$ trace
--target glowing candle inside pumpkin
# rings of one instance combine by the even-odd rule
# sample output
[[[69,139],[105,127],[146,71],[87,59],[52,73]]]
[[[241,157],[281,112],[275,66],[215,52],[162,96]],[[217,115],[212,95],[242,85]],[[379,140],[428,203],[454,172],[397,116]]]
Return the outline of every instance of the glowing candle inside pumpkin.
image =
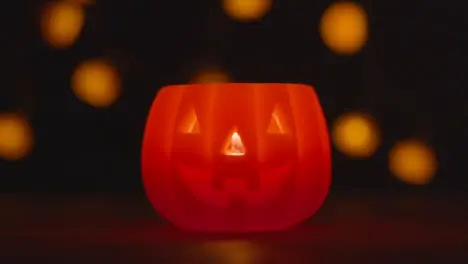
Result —
[[[230,156],[244,156],[245,152],[244,145],[241,138],[237,132],[233,132],[229,138],[228,139],[226,143],[222,153],[225,155]]]

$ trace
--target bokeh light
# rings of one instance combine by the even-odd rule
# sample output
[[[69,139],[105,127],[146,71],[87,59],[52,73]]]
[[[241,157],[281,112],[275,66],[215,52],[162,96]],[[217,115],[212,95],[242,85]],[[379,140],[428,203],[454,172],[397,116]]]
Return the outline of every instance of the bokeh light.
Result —
[[[430,183],[434,177],[437,169],[437,161],[435,153],[431,147],[428,144],[421,140],[415,139],[406,139],[408,140],[401,141],[395,144],[389,153],[389,168],[392,174],[400,180],[406,183],[416,185],[424,185]]]
[[[272,0],[223,0],[223,6],[225,13],[233,19],[239,21],[249,21],[258,20],[264,17],[270,10],[272,6]]]
[[[230,82],[231,78],[230,78],[229,74],[220,68],[216,67],[207,67],[198,71],[193,77],[191,81],[193,83],[225,83]]]
[[[102,108],[108,107],[114,103],[119,97],[121,92],[120,79],[117,71],[108,61],[101,59],[96,59],[82,62],[74,71],[71,82],[72,90],[79,99],[88,104],[95,107]]]
[[[360,112],[350,112],[339,117],[334,124],[332,131],[332,140],[336,148],[341,152],[348,156],[356,158],[367,158],[373,155],[379,146],[380,144],[380,131],[375,121],[369,114]]]
[[[0,157],[6,160],[12,161],[16,161],[24,158],[29,155],[33,148],[33,133],[32,129],[29,124],[24,118],[17,114],[13,113],[2,113],[0,116]]]
[[[367,41],[368,35],[368,22],[366,12],[358,4],[351,2],[340,2],[333,4],[326,9],[321,19],[319,27],[321,36],[324,43],[329,49],[338,54],[343,55],[351,55],[360,51]]]
[[[85,21],[85,14],[82,4],[72,1],[62,1],[47,4],[41,14],[41,31],[43,40],[54,48],[61,49],[70,47],[75,43],[81,32]]]

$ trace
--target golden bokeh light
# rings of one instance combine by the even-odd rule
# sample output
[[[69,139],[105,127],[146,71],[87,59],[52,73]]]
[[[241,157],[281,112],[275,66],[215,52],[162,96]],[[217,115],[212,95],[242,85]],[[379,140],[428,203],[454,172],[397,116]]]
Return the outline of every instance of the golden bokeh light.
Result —
[[[32,150],[34,141],[32,129],[29,124],[24,118],[17,114],[11,113],[4,113],[0,115],[0,157],[6,160],[12,161],[16,161],[24,158],[29,155]]]
[[[333,4],[326,9],[322,16],[319,27],[321,36],[324,43],[329,49],[338,54],[343,55],[351,55],[360,51],[367,41],[368,35],[368,21],[366,13],[362,7],[355,3],[351,2],[341,2]]]
[[[95,107],[100,108],[110,107],[119,97],[121,92],[120,79],[116,70],[107,60],[95,59],[93,60],[85,61],[76,68],[73,74],[71,82],[72,90],[79,99],[88,104]]]
[[[230,81],[230,77],[226,72],[219,68],[215,67],[208,67],[202,69],[195,74],[191,81],[193,83],[226,83]]]
[[[60,49],[67,48],[73,45],[79,36],[85,21],[85,13],[82,5],[79,3],[71,1],[61,1],[47,4],[41,14],[41,31],[43,40],[54,48]]]
[[[400,180],[406,183],[416,185],[424,185],[430,183],[434,177],[437,169],[437,161],[435,153],[429,145],[423,141],[416,139],[409,139],[396,143],[389,153],[389,168],[392,174]]]
[[[235,20],[242,21],[249,21],[258,20],[264,17],[270,10],[272,6],[272,0],[223,0],[223,7],[226,14]]]
[[[371,116],[365,113],[357,112],[352,113],[348,113],[341,116],[336,120],[332,130],[332,140],[336,148],[341,152],[348,156],[356,158],[367,158],[373,155],[379,146],[380,144],[380,132],[378,127]]]

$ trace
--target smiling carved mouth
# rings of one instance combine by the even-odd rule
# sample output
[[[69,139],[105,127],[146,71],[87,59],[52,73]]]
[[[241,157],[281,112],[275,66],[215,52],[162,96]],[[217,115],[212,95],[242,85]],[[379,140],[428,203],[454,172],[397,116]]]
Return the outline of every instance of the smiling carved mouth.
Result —
[[[218,206],[228,206],[233,199],[241,200],[251,205],[256,206],[267,203],[278,195],[293,175],[291,175],[293,162],[291,161],[281,166],[274,168],[265,168],[244,173],[237,175],[230,175],[228,172],[224,173],[214,173],[180,164],[177,165],[177,173],[188,190],[201,202]]]

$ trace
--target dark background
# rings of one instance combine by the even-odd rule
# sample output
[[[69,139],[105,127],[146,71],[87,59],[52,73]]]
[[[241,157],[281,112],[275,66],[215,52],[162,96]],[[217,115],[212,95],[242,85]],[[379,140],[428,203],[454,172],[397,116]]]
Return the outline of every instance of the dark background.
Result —
[[[468,77],[468,21],[464,1],[404,0],[361,1],[369,17],[370,37],[364,49],[354,56],[339,56],[328,50],[321,41],[317,26],[323,11],[332,1],[316,0],[276,0],[272,11],[260,22],[242,23],[233,21],[224,15],[218,0],[161,1],[157,0],[97,0],[86,8],[86,23],[77,42],[69,49],[55,50],[41,40],[39,21],[41,7],[46,1],[8,0],[2,10],[7,22],[3,34],[2,81],[0,88],[0,106],[2,110],[18,111],[29,119],[34,130],[35,145],[30,157],[14,162],[0,161],[0,193],[9,194],[1,199],[11,223],[18,223],[14,215],[21,215],[22,219],[43,219],[48,225],[72,219],[81,213],[65,214],[63,208],[80,207],[64,198],[49,199],[38,205],[27,198],[34,194],[53,194],[124,193],[144,197],[140,169],[140,151],[144,127],[149,108],[160,87],[171,84],[187,83],[195,70],[207,65],[216,65],[226,69],[236,82],[297,82],[315,86],[330,126],[340,114],[349,110],[366,110],[375,117],[383,133],[383,143],[370,159],[356,160],[334,151],[331,204],[318,222],[348,222],[347,231],[356,228],[349,221],[362,224],[370,218],[393,224],[394,229],[369,224],[369,229],[378,232],[392,230],[403,236],[380,247],[393,249],[413,227],[438,215],[442,218],[417,234],[435,233],[434,237],[420,238],[426,241],[444,241],[437,234],[467,234],[456,228],[464,227],[461,216],[467,203],[453,203],[453,194],[464,196],[468,186],[466,163],[468,122],[467,93]],[[97,57],[109,58],[118,69],[123,83],[123,94],[112,107],[104,109],[93,108],[77,99],[70,88],[70,77],[75,67],[82,61]],[[387,161],[389,149],[397,140],[416,136],[430,143],[436,152],[439,167],[434,181],[424,186],[406,185],[389,174]],[[89,207],[81,214],[106,219],[112,217],[146,219],[128,200],[111,214],[103,213],[101,209],[112,203],[98,195],[82,200],[79,206]],[[346,246],[356,242],[361,250],[348,256],[363,255],[366,247],[379,240],[378,236],[345,233],[329,226],[334,232],[330,244],[340,240]],[[359,198],[357,202],[349,204],[350,198],[365,193],[378,193],[379,199]],[[314,243],[330,249],[324,259],[338,256],[318,238]],[[33,230],[42,230],[33,221],[28,225]],[[416,199],[400,198],[403,192]],[[434,244],[435,249],[445,245]],[[449,233],[443,228],[452,228]]]
[[[423,188],[438,190],[466,189],[467,181],[465,165],[467,120],[467,57],[468,37],[466,33],[468,22],[460,1],[445,3],[438,1],[362,1],[370,21],[370,37],[365,48],[354,56],[336,56],[322,44],[318,30],[319,18],[331,1],[277,0],[271,12],[259,22],[247,23],[235,22],[224,14],[219,1],[114,1],[100,0],[86,7],[86,21],[80,37],[72,47],[64,50],[52,49],[41,39],[39,22],[43,1],[12,1],[6,16],[9,22],[5,36],[3,82],[0,99],[1,110],[22,111],[30,120],[34,130],[36,143],[32,154],[24,160],[12,163],[0,162],[0,190],[27,190],[125,191],[141,192],[140,167],[140,150],[144,126],[150,105],[160,87],[170,84],[187,83],[194,71],[204,66],[216,65],[226,69],[236,82],[296,82],[314,85],[330,125],[341,113],[350,110],[367,110],[379,122],[383,135],[383,143],[375,155],[367,160],[354,160],[334,152],[333,189],[365,189],[399,190],[405,187],[388,173],[387,153],[395,141],[409,137],[419,137],[429,142],[436,151],[439,169],[434,181]],[[116,65],[123,83],[123,94],[111,108],[97,109],[78,100],[69,87],[72,71],[81,61],[96,57],[108,58]]]

